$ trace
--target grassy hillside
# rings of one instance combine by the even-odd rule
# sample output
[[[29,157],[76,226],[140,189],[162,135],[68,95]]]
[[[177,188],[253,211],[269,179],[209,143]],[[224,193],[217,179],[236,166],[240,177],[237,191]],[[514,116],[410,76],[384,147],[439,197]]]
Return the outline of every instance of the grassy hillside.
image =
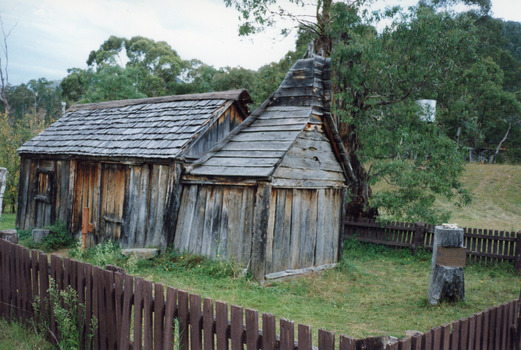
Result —
[[[450,222],[456,223],[461,227],[490,228],[491,229],[517,231],[521,230],[521,166],[509,165],[467,164],[467,170],[462,179],[465,186],[473,196],[473,200],[471,204],[463,208],[458,208],[453,205],[448,205],[441,201],[437,201],[437,205],[441,208],[450,209],[453,213]]]

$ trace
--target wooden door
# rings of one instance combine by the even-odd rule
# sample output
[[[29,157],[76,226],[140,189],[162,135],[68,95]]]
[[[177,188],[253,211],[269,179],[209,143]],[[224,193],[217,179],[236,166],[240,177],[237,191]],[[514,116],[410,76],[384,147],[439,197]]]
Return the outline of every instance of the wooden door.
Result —
[[[35,193],[35,218],[34,226],[38,228],[42,228],[53,223],[55,219],[55,202],[54,179],[54,172],[51,170],[43,168],[38,168],[36,173],[34,189]]]
[[[100,231],[100,237],[101,241],[111,240],[119,242],[122,234],[123,218],[123,213],[127,176],[129,170],[128,166],[120,164],[111,164],[105,163],[102,167],[100,218],[101,222]]]
[[[95,244],[98,240],[97,234],[99,227],[99,201],[100,193],[99,189],[100,183],[100,174],[101,164],[94,162],[83,162],[77,161],[75,168],[74,191],[73,210],[71,228],[72,232],[77,234],[81,233],[83,208],[89,208],[89,222],[93,227],[92,232]]]

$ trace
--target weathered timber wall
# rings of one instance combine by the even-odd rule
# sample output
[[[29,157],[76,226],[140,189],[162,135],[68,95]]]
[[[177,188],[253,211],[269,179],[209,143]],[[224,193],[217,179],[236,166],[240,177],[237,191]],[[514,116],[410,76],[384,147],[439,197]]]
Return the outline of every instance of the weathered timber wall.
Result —
[[[192,184],[186,184],[183,192],[175,235],[174,246],[179,250],[200,254],[214,258],[218,255],[224,258],[232,258],[249,267],[257,279],[264,279],[265,275],[270,273],[330,264],[337,261],[342,218],[342,189],[300,189],[268,188],[268,195],[259,195],[262,186],[243,186]]]
[[[249,261],[251,256],[251,250],[255,196],[256,191],[255,187],[230,186],[218,186],[193,184],[185,186],[182,195],[174,242],[174,246],[181,251],[187,251],[215,258],[219,255],[220,257],[233,259],[246,265]]]
[[[295,189],[273,188],[271,198],[265,257],[265,274],[292,269],[297,269],[334,263],[337,259],[341,226],[342,202],[342,189]]]
[[[341,188],[345,182],[345,177],[342,169],[337,159],[336,159],[329,140],[323,130],[323,126],[318,124],[308,124],[305,130],[301,133],[283,159],[281,163],[273,175],[273,186],[297,188],[295,187],[322,187]]]
[[[233,101],[230,101],[213,114],[220,115],[220,116],[208,129],[204,134],[200,135],[190,148],[185,154],[187,158],[198,158],[205,154],[220,141],[229,134],[229,132],[239,125],[245,118],[243,113],[239,111]],[[223,109],[226,112],[222,113]]]
[[[31,229],[35,227],[43,227],[52,223],[57,219],[63,220],[71,232],[77,235],[81,233],[83,208],[90,208],[89,222],[93,228],[89,236],[93,242],[102,242],[110,239],[119,242],[122,247],[141,247],[152,246],[165,248],[171,240],[174,230],[179,199],[180,187],[179,178],[181,170],[179,164],[120,164],[97,161],[67,160],[51,160],[22,158],[17,225],[23,229]]]
[[[67,205],[69,193],[69,162],[62,160],[33,159],[22,157],[21,161],[17,216],[16,225],[23,229],[29,229],[35,227],[42,227],[51,224],[57,219],[67,222],[68,216]]]

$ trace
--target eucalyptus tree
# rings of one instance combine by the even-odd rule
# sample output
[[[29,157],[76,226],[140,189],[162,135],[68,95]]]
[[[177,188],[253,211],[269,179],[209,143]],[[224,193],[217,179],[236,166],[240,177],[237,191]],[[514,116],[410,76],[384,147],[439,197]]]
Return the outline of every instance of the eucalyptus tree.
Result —
[[[299,16],[283,6],[288,3],[274,0],[224,0],[227,6],[233,6],[239,11],[242,21],[239,31],[242,35],[257,33],[267,26],[273,25],[277,15],[296,20],[298,26],[314,33],[314,51],[331,57],[333,72],[333,113],[351,163],[350,184],[351,195],[347,205],[349,214],[357,216],[373,216],[379,211],[393,218],[434,222],[446,219],[447,215],[433,209],[434,198],[440,195],[466,203],[470,199],[457,178],[463,170],[463,163],[455,142],[446,137],[435,124],[427,124],[420,120],[418,107],[414,101],[421,98],[435,98],[432,92],[441,89],[476,59],[475,50],[476,44],[472,20],[467,16],[450,14],[433,9],[441,3],[424,4],[405,12],[397,7],[373,14],[363,8],[364,1],[342,1],[320,0],[316,2],[314,18]],[[371,185],[382,180],[389,182],[388,190],[380,191],[378,195],[372,195]],[[292,0],[292,4],[304,6],[306,2],[299,0]],[[479,0],[484,6],[490,2]]]

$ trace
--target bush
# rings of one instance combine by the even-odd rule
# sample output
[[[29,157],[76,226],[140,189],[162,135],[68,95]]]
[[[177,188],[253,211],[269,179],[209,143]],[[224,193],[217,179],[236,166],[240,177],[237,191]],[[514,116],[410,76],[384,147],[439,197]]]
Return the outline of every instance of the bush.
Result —
[[[243,269],[234,261],[230,259],[225,259],[217,255],[217,259],[210,259],[204,256],[186,253],[180,253],[176,250],[172,248],[168,248],[164,253],[149,262],[154,266],[159,266],[160,269],[167,271],[190,271],[216,278],[221,278],[230,277],[234,278],[244,275]]]
[[[67,232],[66,223],[58,219],[55,223],[47,227],[50,231],[49,235],[43,238],[39,248],[47,252],[56,250],[64,248],[69,248],[73,246],[76,240],[73,235]]]

